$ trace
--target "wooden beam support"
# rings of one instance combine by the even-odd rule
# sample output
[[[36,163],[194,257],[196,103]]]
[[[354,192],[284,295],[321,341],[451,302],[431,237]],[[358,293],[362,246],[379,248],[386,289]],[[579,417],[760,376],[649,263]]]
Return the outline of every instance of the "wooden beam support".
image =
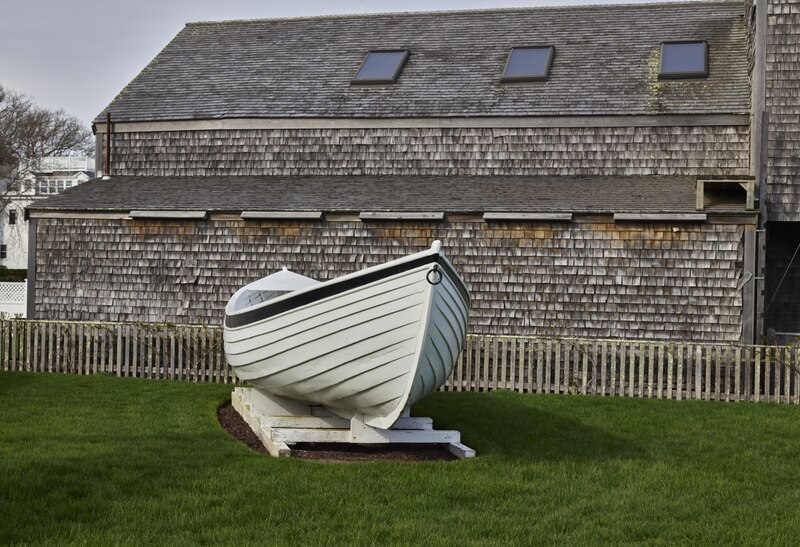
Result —
[[[164,219],[187,220],[206,220],[208,212],[204,210],[131,210],[128,216],[132,219]]]
[[[305,220],[310,219],[318,219],[322,218],[322,211],[243,211],[239,217],[245,220],[276,219],[301,219]]]
[[[703,222],[707,220],[707,214],[679,213],[614,213],[614,221],[644,221],[675,222]]]
[[[358,215],[360,220],[373,220],[377,221],[396,220],[421,220],[440,221],[444,219],[444,212],[362,212]]]
[[[573,217],[572,213],[552,213],[536,212],[532,213],[512,212],[488,212],[483,215],[484,221],[544,221],[571,222]]]

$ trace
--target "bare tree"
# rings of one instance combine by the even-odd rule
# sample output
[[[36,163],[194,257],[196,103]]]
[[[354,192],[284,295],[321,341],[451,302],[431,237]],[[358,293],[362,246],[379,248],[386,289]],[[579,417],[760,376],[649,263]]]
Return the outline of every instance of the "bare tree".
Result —
[[[35,174],[42,159],[49,156],[82,155],[91,155],[93,151],[93,141],[91,131],[76,117],[68,114],[61,109],[51,110],[36,104],[29,96],[3,88],[0,84],[0,181],[5,183],[0,196],[0,212],[6,208],[11,197],[30,189],[35,182]]]

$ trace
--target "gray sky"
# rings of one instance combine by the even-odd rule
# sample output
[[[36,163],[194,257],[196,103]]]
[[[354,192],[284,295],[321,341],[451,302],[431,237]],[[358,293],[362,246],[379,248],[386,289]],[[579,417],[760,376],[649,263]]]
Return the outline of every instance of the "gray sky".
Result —
[[[51,108],[61,108],[89,123],[113,98],[180,30],[186,22],[195,21],[305,16],[330,14],[467,9],[502,7],[612,3],[636,3],[650,0],[406,0],[402,4],[381,0],[344,0],[340,1],[306,0],[280,1],[264,0],[0,0],[0,85],[33,96],[38,103]]]

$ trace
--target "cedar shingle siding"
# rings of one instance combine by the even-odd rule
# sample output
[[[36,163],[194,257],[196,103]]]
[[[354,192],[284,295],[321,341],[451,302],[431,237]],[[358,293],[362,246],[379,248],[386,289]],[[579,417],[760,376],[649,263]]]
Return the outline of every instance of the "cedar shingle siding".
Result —
[[[575,128],[337,129],[180,131],[118,134],[114,136],[114,170],[115,175],[180,176],[244,175],[644,175],[749,175],[749,126]]]
[[[769,113],[769,145],[770,173],[768,190],[769,221],[800,222],[800,4],[795,0],[769,0],[769,31],[767,39],[767,109]]]
[[[41,316],[81,320],[122,320],[221,323],[225,301],[241,286],[283,266],[322,281],[427,248],[433,239],[442,239],[445,250],[466,281],[473,299],[469,331],[475,333],[537,334],[666,339],[738,341],[741,331],[741,292],[736,288],[742,273],[742,228],[735,225],[689,224],[679,227],[661,223],[498,223],[489,225],[479,221],[450,221],[441,223],[336,221],[332,222],[247,222],[239,220],[215,220],[203,222],[38,219],[39,270],[36,281],[36,310]]]

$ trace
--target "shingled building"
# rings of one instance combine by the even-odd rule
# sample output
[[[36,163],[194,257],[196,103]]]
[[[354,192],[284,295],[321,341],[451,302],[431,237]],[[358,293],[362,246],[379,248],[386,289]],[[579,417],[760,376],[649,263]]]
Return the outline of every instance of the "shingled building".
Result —
[[[321,281],[425,248],[438,237],[474,296],[470,330],[475,333],[538,334],[750,342],[762,330],[763,278],[759,265],[770,263],[757,234],[776,219],[774,271],[788,261],[800,209],[792,195],[797,156],[790,137],[798,107],[798,83],[782,73],[791,65],[800,1],[772,0],[765,6],[739,2],[704,2],[341,16],[189,24],[96,119],[98,166],[108,175],[32,207],[31,317],[55,319],[220,322],[225,301],[240,286],[283,266]],[[800,330],[797,319],[784,316],[783,300],[768,310],[784,330]],[[766,162],[768,119],[778,128],[768,136],[773,163]]]

